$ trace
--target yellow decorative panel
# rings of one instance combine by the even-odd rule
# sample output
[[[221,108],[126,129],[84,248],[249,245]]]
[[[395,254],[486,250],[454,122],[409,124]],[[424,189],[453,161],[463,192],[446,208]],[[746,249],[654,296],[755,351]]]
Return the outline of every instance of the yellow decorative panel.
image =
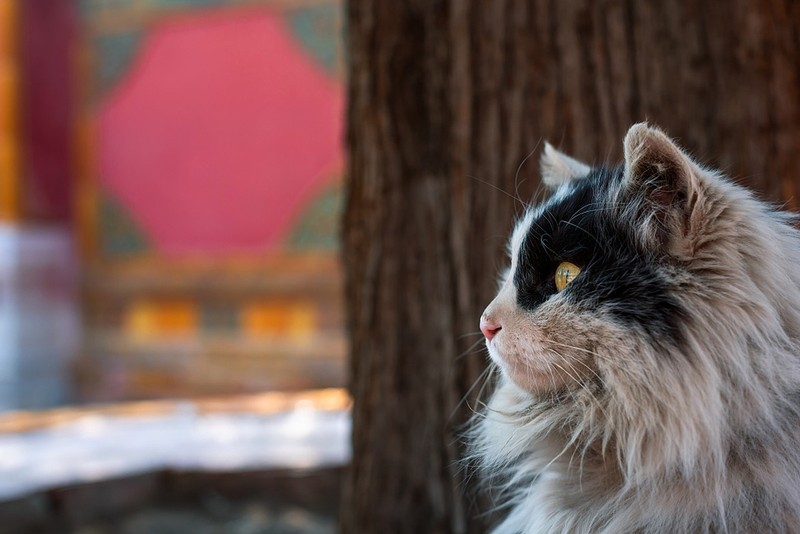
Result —
[[[196,306],[193,302],[186,300],[158,300],[142,299],[132,303],[125,314],[124,328],[127,334],[134,338],[144,340],[168,337],[178,337],[191,336],[198,328],[198,311]]]
[[[296,340],[309,338],[314,334],[317,323],[316,310],[311,303],[304,301],[268,301],[250,303],[244,306],[241,313],[241,322],[243,330],[250,336],[287,336]]]

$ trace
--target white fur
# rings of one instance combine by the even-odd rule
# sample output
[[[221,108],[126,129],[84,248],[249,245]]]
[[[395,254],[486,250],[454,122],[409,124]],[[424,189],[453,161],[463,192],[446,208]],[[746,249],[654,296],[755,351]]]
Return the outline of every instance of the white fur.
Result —
[[[540,161],[541,174],[544,182],[550,189],[555,189],[577,178],[584,177],[591,171],[591,167],[555,149],[549,142],[545,142],[544,149]]]

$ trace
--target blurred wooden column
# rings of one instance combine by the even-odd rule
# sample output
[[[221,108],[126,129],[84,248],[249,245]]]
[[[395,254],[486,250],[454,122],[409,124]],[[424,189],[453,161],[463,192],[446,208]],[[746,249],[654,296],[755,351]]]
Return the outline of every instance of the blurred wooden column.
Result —
[[[77,267],[69,224],[71,159],[69,137],[70,75],[69,60],[71,23],[75,3],[59,0],[0,0],[0,410],[44,408],[63,403],[71,398],[70,367],[78,344],[77,297]]]
[[[18,54],[17,37],[18,17],[16,0],[0,0],[0,223],[16,221],[20,216],[20,200],[19,147],[20,143],[17,111],[19,103],[18,92],[20,64]]]
[[[351,353],[351,390],[354,398],[353,465],[346,479],[342,518],[343,532],[461,532],[481,530],[478,510],[469,510],[465,474],[459,467],[459,428],[469,414],[460,402],[483,368],[485,356],[480,353],[459,357],[476,340],[479,314],[494,290],[514,212],[519,209],[516,194],[527,200],[538,181],[537,161],[542,138],[589,162],[619,161],[624,133],[633,122],[646,119],[664,128],[700,160],[719,167],[766,198],[795,206],[800,182],[800,3],[786,1],[668,2],[503,0],[470,3],[462,0],[350,0],[347,13],[349,77],[349,169],[344,244]]]
[[[459,433],[480,386],[465,395],[486,367],[477,320],[495,287],[501,254],[513,215],[520,205],[512,198],[517,185],[526,199],[536,182],[530,165],[522,169],[519,184],[515,183],[516,170],[539,140],[530,118],[538,114],[525,90],[531,72],[525,52],[531,29],[528,2],[489,2],[352,0],[348,8],[349,113],[348,120],[349,169],[344,234],[344,257],[351,343],[351,391],[354,398],[353,465],[346,478],[342,522],[344,533],[408,532],[413,533],[464,532],[477,525],[464,494],[465,471],[458,463],[462,453]]]
[[[72,72],[71,67],[74,3],[57,0],[0,0],[0,222],[66,223],[70,220],[72,204],[71,183],[73,160],[71,140]]]

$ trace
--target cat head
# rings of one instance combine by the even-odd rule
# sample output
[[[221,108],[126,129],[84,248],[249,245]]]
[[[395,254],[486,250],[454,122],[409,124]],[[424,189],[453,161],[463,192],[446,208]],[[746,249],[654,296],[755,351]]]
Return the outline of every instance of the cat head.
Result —
[[[604,359],[623,352],[617,344],[680,345],[680,318],[685,315],[674,274],[698,228],[692,228],[692,211],[700,200],[698,176],[702,171],[669,139],[658,130],[641,123],[631,128],[625,139],[625,162],[623,166],[593,168],[561,153],[546,143],[541,164],[543,181],[554,192],[550,199],[539,207],[529,210],[516,226],[509,244],[511,265],[497,296],[484,312],[481,322],[491,357],[515,384],[532,393],[561,389],[599,371]]]
[[[799,334],[796,307],[798,280],[791,263],[797,260],[797,239],[786,218],[718,174],[699,165],[661,131],[643,123],[632,126],[624,139],[624,164],[614,167],[590,167],[546,145],[542,158],[542,181],[553,191],[547,202],[529,209],[515,227],[508,246],[510,264],[497,294],[480,319],[490,356],[521,397],[562,399],[558,402],[594,407],[577,415],[578,427],[592,426],[579,418],[590,412],[605,440],[619,440],[624,428],[628,447],[635,441],[638,458],[658,441],[658,462],[692,457],[692,452],[719,442],[730,417],[730,396],[751,395],[753,404],[759,402],[757,392],[746,393],[749,374],[763,371],[756,367],[773,365],[753,359],[754,347],[765,347]]]

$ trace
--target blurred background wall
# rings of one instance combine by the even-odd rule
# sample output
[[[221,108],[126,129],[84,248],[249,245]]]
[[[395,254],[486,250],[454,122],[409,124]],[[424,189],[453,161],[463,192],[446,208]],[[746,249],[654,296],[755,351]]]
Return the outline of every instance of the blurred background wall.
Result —
[[[0,285],[0,392],[0,409],[50,406],[59,403],[221,394],[343,385],[344,334],[342,329],[340,268],[336,259],[343,162],[341,140],[343,97],[340,3],[332,0],[0,0]]]

